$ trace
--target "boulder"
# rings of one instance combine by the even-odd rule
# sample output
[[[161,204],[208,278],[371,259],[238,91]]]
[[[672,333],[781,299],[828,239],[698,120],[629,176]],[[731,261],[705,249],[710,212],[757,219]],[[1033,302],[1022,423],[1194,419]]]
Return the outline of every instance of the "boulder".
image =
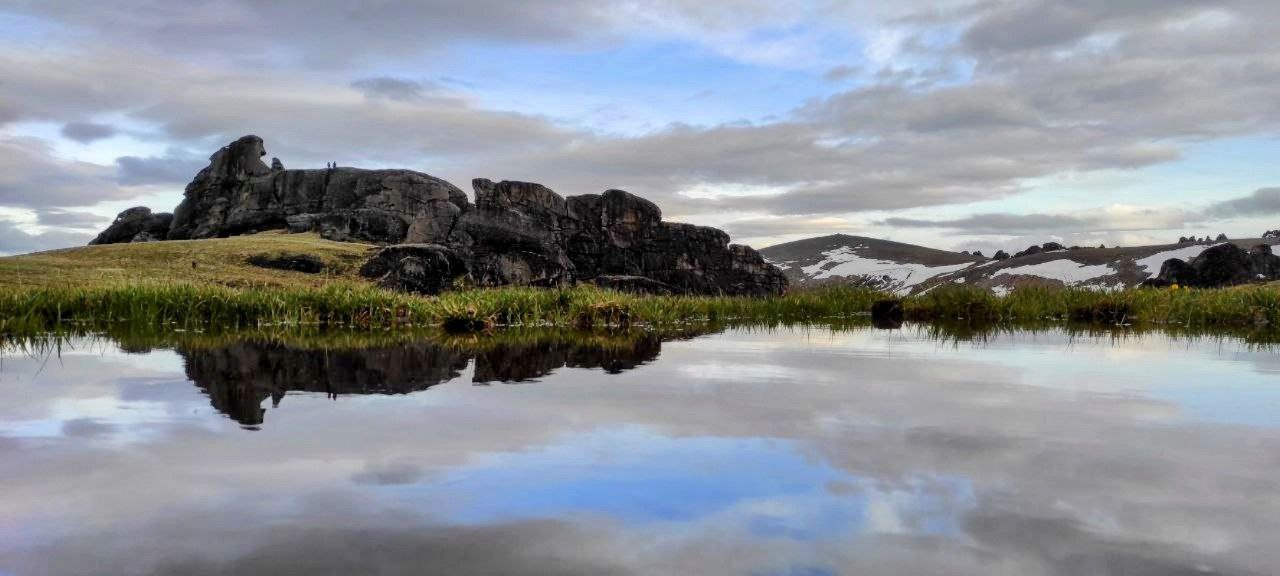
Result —
[[[94,245],[153,241],[166,239],[168,231],[174,216],[169,213],[153,213],[148,207],[133,207],[120,212],[111,225],[92,240],[89,244]]]
[[[467,264],[456,252],[445,246],[434,244],[406,244],[388,246],[380,250],[361,267],[360,276],[376,280],[384,288],[402,291],[433,295],[442,291],[467,272]]]
[[[1149,286],[1165,286],[1176,284],[1192,287],[1212,288],[1242,284],[1256,281],[1275,280],[1280,278],[1280,256],[1272,255],[1270,246],[1259,245],[1248,251],[1229,243],[1214,246],[1205,250],[1198,256],[1187,262],[1177,259],[1167,260],[1162,266],[1159,275],[1143,284]]]

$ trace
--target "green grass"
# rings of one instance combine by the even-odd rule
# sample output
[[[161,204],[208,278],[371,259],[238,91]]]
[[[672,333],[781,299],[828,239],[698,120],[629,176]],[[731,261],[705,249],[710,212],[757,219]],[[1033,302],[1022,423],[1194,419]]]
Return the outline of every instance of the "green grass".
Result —
[[[121,285],[19,289],[0,294],[0,333],[28,333],[52,330],[65,325],[103,328],[121,324],[191,329],[238,329],[301,325],[371,329],[441,327],[462,333],[502,326],[599,328],[636,326],[663,328],[708,324],[824,324],[865,317],[872,303],[887,296],[869,289],[840,287],[795,292],[775,298],[639,296],[586,287],[558,289],[510,288],[458,291],[432,298],[396,293],[366,285],[339,283],[322,287],[244,288],[177,282],[143,282]],[[1135,324],[1215,327],[1280,326],[1280,290],[1266,286],[1215,290],[1132,290],[1109,294],[1073,289],[1022,289],[1004,298],[963,286],[948,286],[903,301],[908,320],[992,324],[1072,322],[1100,325]]]
[[[947,286],[905,301],[907,318],[917,320],[963,320],[979,323],[999,323],[1063,321],[1109,325],[1122,324],[1172,325],[1198,327],[1280,326],[1280,289],[1270,285],[1217,289],[1134,289],[1110,293],[1068,288],[1023,288],[1002,298],[973,287]]]
[[[470,330],[495,326],[621,327],[632,326],[666,327],[722,322],[803,322],[829,317],[850,317],[863,313],[880,295],[864,289],[834,289],[769,299],[718,297],[645,297],[586,287],[560,289],[510,288],[458,291],[432,298],[396,293],[369,286],[343,284],[317,288],[237,288],[183,283],[138,283],[118,286],[42,288],[10,291],[0,295],[0,333],[48,331],[64,324],[98,327],[127,324],[196,329],[213,326],[222,329],[258,328],[280,325],[314,325],[371,328],[441,326],[457,325]]]

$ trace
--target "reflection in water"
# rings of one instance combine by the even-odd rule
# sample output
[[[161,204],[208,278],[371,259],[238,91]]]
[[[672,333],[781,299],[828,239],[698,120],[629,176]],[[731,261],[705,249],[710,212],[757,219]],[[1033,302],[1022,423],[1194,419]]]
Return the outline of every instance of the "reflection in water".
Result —
[[[658,358],[661,347],[661,336],[641,331],[612,334],[539,331],[498,337],[448,338],[438,341],[416,342],[351,349],[308,348],[275,341],[260,342],[248,341],[210,347],[176,347],[184,362],[187,377],[209,396],[213,407],[247,428],[264,424],[263,400],[270,398],[275,409],[288,392],[323,393],[334,399],[341,395],[402,394],[420,391],[460,376],[471,360],[475,360],[473,383],[522,382],[545,376],[560,368],[601,368],[614,375]]]
[[[733,330],[672,341],[650,333],[509,332],[474,338],[409,335],[289,335],[248,339],[190,334],[65,341],[59,354],[7,353],[0,380],[0,574],[812,574],[1266,574],[1280,564],[1280,386],[1280,354],[1233,338],[1199,339],[1156,333],[1007,332],[851,329]],[[537,386],[473,386],[477,383],[531,381]]]

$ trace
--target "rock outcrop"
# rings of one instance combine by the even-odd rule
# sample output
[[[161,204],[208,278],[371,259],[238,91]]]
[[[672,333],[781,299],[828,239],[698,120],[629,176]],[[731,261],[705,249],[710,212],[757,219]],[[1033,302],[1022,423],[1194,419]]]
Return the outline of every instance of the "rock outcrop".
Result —
[[[111,224],[88,244],[93,245],[155,241],[166,239],[174,215],[167,213],[153,213],[148,207],[133,207],[120,212]]]
[[[1273,254],[1270,245],[1259,245],[1247,250],[1230,243],[1210,247],[1191,260],[1169,259],[1162,264],[1160,272],[1156,277],[1144,282],[1145,286],[1162,287],[1176,284],[1189,287],[1212,288],[1236,285],[1259,281],[1280,280],[1280,257]]]
[[[658,206],[621,189],[566,198],[537,183],[474,179],[475,204],[471,204],[465,193],[444,180],[413,171],[342,168],[287,170],[277,158],[270,167],[261,160],[267,154],[262,139],[250,134],[217,151],[189,185],[162,238],[173,240],[224,237],[275,229],[318,233],[327,240],[389,243],[361,272],[388,287],[435,294],[461,278],[476,286],[522,285],[551,286],[588,282],[637,291],[708,294],[765,295],[781,293],[787,286],[786,276],[749,247],[730,244],[728,235],[715,228],[664,222]]]

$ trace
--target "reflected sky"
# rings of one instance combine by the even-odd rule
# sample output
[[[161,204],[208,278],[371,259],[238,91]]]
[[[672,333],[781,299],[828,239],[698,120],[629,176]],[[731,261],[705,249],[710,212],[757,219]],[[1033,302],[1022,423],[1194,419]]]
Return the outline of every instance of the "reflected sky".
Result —
[[[468,347],[429,341],[356,350],[318,350],[252,342],[125,353],[106,341],[76,341],[55,357],[6,354],[0,381],[0,574],[613,574],[1267,574],[1280,562],[1274,539],[1280,528],[1280,357],[1229,339],[1189,340],[1153,334],[1123,338],[1073,336],[1058,331],[1005,335],[980,343],[933,340],[916,330],[773,330],[737,330],[678,341],[639,340],[627,347],[557,340]]]

